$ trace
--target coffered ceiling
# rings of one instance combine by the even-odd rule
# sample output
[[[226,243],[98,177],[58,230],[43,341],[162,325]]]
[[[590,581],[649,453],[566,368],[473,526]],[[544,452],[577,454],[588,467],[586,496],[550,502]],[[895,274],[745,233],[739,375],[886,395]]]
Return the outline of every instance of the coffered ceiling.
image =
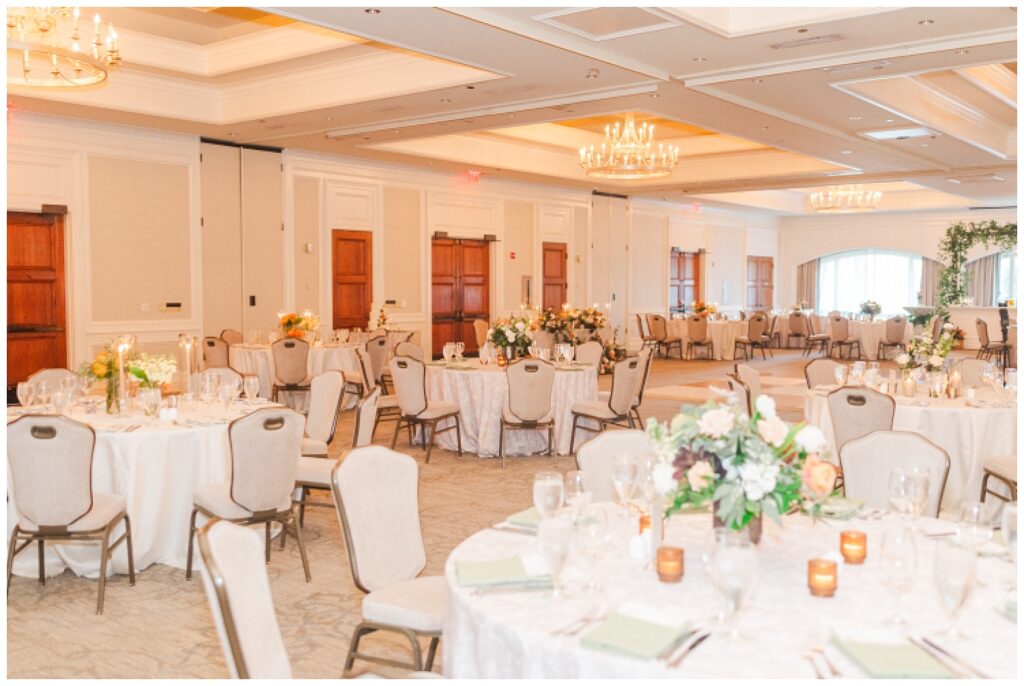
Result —
[[[838,182],[876,184],[887,193],[881,209],[1016,205],[1016,12],[1009,7],[875,8],[386,8],[291,7],[260,10],[245,8],[100,8],[118,27],[124,64],[103,88],[60,94],[9,88],[10,126],[16,126],[18,111],[33,111],[160,128],[249,143],[313,150],[455,172],[473,168],[488,178],[502,178],[666,199],[798,213],[806,210],[806,195],[816,187]],[[630,113],[655,125],[656,141],[680,146],[680,162],[672,176],[654,181],[611,182],[589,179],[578,165],[578,148],[602,140],[604,127]]]

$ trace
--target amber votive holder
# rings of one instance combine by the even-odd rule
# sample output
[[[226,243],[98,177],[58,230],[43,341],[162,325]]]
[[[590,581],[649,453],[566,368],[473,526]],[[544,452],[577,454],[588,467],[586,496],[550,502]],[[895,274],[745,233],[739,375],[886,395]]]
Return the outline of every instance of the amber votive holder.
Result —
[[[829,597],[833,596],[837,587],[837,563],[831,560],[819,559],[813,559],[808,561],[807,575],[808,585],[812,595],[822,597]]]
[[[867,553],[867,536],[864,532],[848,530],[840,532],[840,551],[846,563],[851,564],[861,564],[865,561]]]
[[[668,583],[678,583],[683,577],[685,569],[684,558],[684,549],[670,546],[661,546],[657,548],[656,568],[660,581]]]
[[[652,526],[652,520],[650,514],[641,514],[639,518],[639,534],[641,535],[651,530]]]

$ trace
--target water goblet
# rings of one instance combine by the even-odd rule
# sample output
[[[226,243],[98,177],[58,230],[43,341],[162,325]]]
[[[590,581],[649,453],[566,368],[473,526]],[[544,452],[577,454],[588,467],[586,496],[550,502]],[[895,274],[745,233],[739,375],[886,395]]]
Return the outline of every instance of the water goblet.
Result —
[[[54,409],[54,413],[60,415],[65,414],[71,401],[71,392],[69,389],[61,388],[53,392],[52,397],[52,401]],[[68,379],[63,379],[61,385],[65,381]]]
[[[849,373],[849,367],[845,364],[838,364],[834,369],[834,376],[837,386],[844,386],[847,381]]]
[[[49,382],[45,381],[36,382],[36,392],[35,390],[36,399],[42,407],[42,411],[45,412],[47,407],[50,403],[52,392]]]
[[[259,389],[259,378],[255,375],[248,375],[244,377],[243,386],[246,398],[249,404],[253,403],[258,395]]]
[[[915,527],[917,518],[924,512],[928,502],[930,486],[930,472],[925,468],[915,467],[910,470],[911,478],[914,485],[912,499],[910,505],[911,512],[913,515]]]
[[[1001,519],[1001,529],[1004,540],[1007,546],[1012,560],[1015,566],[1017,563],[1017,504],[1013,502],[1004,503]]]
[[[553,517],[559,513],[564,503],[565,493],[562,475],[558,472],[542,471],[535,475],[533,485],[533,502],[536,509],[542,519]]]
[[[910,529],[901,528],[884,532],[879,555],[879,563],[882,571],[881,582],[894,597],[892,615],[886,620],[889,624],[905,625],[906,621],[901,612],[900,605],[900,598],[913,587],[917,562],[916,542],[913,533]]]
[[[973,589],[976,572],[976,555],[973,547],[957,536],[937,540],[935,545],[934,562],[934,582],[941,606],[949,620],[949,627],[944,635],[951,641],[963,640],[964,636],[957,628],[957,616]]]
[[[457,360],[460,361],[463,359],[463,355],[465,347],[465,343],[461,341],[455,342],[455,352]]]
[[[583,471],[573,470],[565,473],[564,483],[565,503],[574,518],[578,518],[583,508],[589,501],[589,494],[585,489],[584,484]]]
[[[963,539],[964,543],[969,545],[975,549],[979,548],[992,538],[992,516],[985,503],[974,501],[962,503],[960,509],[960,520],[958,526],[958,530]]]
[[[597,562],[605,548],[610,541],[610,534],[606,510],[599,505],[586,505],[576,523],[576,538],[584,556],[588,561],[593,574],[587,585],[587,590],[596,591],[601,587],[597,578],[596,569]]]
[[[72,393],[78,384],[78,375],[75,376],[65,377],[60,380],[60,389]]]
[[[621,503],[628,513],[630,509],[630,501],[637,486],[639,475],[639,467],[637,459],[632,454],[621,454],[614,457],[612,472],[613,485]]]
[[[573,344],[564,344],[563,351],[563,357],[566,363],[572,363],[574,358],[574,354],[575,350]]]
[[[231,385],[225,384],[217,388],[217,397],[220,401],[225,413],[228,414],[234,397],[234,390]]]
[[[140,390],[140,397],[144,413],[147,417],[151,417],[155,416],[159,413],[161,401],[161,393],[159,389],[155,388],[148,388]]]
[[[562,571],[568,559],[572,544],[574,529],[573,523],[569,518],[554,516],[542,520],[538,527],[538,544],[550,576],[552,585],[552,598],[559,599],[564,598],[564,592],[560,579]]]
[[[757,574],[757,558],[756,551],[745,532],[723,531],[719,537],[710,563],[712,583],[718,593],[723,605],[728,638],[735,641],[741,638],[738,625],[739,615],[749,599]]]
[[[889,500],[893,507],[902,517],[911,512],[916,487],[914,478],[911,470],[900,467],[895,467],[890,472],[888,486],[888,494]]]
[[[453,355],[453,350],[452,343],[448,342],[443,345],[442,352],[442,356],[446,363],[450,363],[450,361]]]
[[[17,383],[17,398],[20,405],[26,411],[31,407],[35,398],[35,385],[31,382],[26,381]]]

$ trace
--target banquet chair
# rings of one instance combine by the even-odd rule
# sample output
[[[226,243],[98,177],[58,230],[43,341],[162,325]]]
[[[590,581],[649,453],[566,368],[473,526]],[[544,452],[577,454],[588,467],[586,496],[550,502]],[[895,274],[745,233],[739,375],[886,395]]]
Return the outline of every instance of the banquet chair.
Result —
[[[643,394],[645,392],[650,370],[653,364],[654,352],[652,348],[642,348],[637,355],[644,367],[643,373],[639,378],[639,383],[635,397],[631,405],[630,413],[635,421],[636,426],[640,427],[644,426],[642,418],[639,411],[643,401]],[[607,401],[610,396],[610,391],[598,391],[598,400]]]
[[[17,554],[36,541],[38,547],[39,583],[45,585],[45,546],[47,541],[96,541],[101,543],[96,614],[103,614],[108,561],[121,542],[126,542],[130,586],[136,585],[130,521],[124,496],[93,491],[92,473],[95,432],[91,427],[61,416],[28,414],[7,425],[7,458],[10,482],[9,487],[17,506],[16,519],[10,538],[7,565],[7,588],[9,593],[14,560]],[[124,533],[112,543],[110,539],[116,526],[123,521]]]
[[[502,467],[505,467],[505,436],[507,430],[520,430],[535,431],[541,429],[547,429],[547,456],[554,457],[554,417],[552,402],[555,374],[555,366],[542,360],[523,359],[507,366],[505,370],[508,388],[508,397],[503,406],[500,421],[499,452]]]
[[[886,359],[885,354],[887,349],[894,348],[898,351],[906,351],[907,347],[904,341],[906,332],[906,328],[907,318],[901,315],[898,315],[886,320],[883,336],[879,342],[877,354],[877,359],[882,360]]]
[[[832,351],[838,348],[839,352],[839,357],[843,358],[843,352],[844,346],[849,352],[849,356],[853,357],[853,348],[857,347],[857,357],[859,360],[862,356],[860,340],[858,337],[849,335],[849,319],[840,315],[830,315],[831,338],[829,349],[829,356],[832,356]]]
[[[752,366],[742,363],[735,363],[734,366],[735,375],[746,385],[750,392],[751,408],[753,408],[758,396],[762,395],[762,389],[760,373]]]
[[[458,453],[462,457],[461,429],[458,404],[440,401],[428,401],[426,393],[425,367],[423,362],[405,357],[394,357],[389,364],[398,397],[399,415],[390,447],[394,448],[403,424],[413,432],[418,426],[423,428],[426,453],[424,462],[429,463],[434,436],[439,433],[455,430],[457,439]],[[437,427],[438,423],[449,419],[454,420],[452,425],[438,431]],[[410,444],[412,444],[412,433],[410,433]]]
[[[631,411],[644,368],[639,357],[628,357],[614,365],[611,391],[607,400],[584,401],[573,404],[571,410],[573,422],[571,431],[570,454],[574,453],[576,433],[578,429],[594,433],[603,432],[608,424],[636,428]],[[589,420],[598,424],[598,429],[579,424],[581,420]]]
[[[397,351],[399,346],[404,344],[414,346],[412,349],[406,348],[407,350],[418,351],[420,356],[415,358],[423,361],[423,354],[422,349],[419,345],[412,343],[412,339],[415,335],[415,331],[402,332],[395,331],[386,334],[389,341],[395,340],[390,346],[388,353],[385,357],[383,368],[379,377],[379,382],[386,393],[388,388],[393,386],[390,374],[390,370],[387,365],[387,361],[398,354]]]
[[[818,333],[815,332],[814,320],[810,316],[807,320],[808,328],[808,333],[803,351],[803,355],[808,356],[817,347],[819,351],[822,355],[830,355],[831,342],[831,338],[828,332]]]
[[[950,459],[945,450],[917,433],[902,431],[878,431],[848,442],[839,452],[846,497],[862,501],[865,507],[887,510],[891,509],[888,491],[889,474],[895,467],[927,469],[930,477],[927,503],[923,515],[937,518],[950,466]]]
[[[209,336],[204,338],[203,349],[203,357],[206,368],[215,367],[229,367],[229,360],[228,345],[222,338]]]
[[[362,620],[354,630],[344,666],[346,673],[357,659],[409,668],[416,671],[431,669],[441,635],[447,592],[444,576],[419,576],[426,564],[426,554],[422,537],[418,504],[418,465],[412,457],[378,446],[371,446],[354,450],[334,468],[331,478],[332,493],[344,538],[353,581],[365,595],[362,605]],[[406,664],[358,651],[362,637],[377,631],[395,632],[406,636],[412,650],[412,664]],[[405,372],[416,363],[403,357],[391,361],[396,384],[400,389],[409,380]],[[419,637],[429,638],[429,647],[424,663]],[[407,368],[398,367],[395,362],[407,362]]]
[[[984,380],[983,373],[988,361],[975,358],[963,358],[955,364],[953,368],[960,371],[961,377],[961,382],[963,387],[976,386],[984,386]]]
[[[988,332],[987,322],[980,318],[976,318],[976,326],[980,345],[977,357],[980,359],[991,360],[993,356],[997,356],[1000,365],[1005,367],[1008,356],[1009,349],[1004,342],[995,342],[990,340]]]
[[[309,345],[305,340],[297,338],[284,338],[276,341],[271,345],[275,371],[275,378],[272,390],[272,400],[276,401],[279,391],[293,392],[298,391],[310,392],[310,379],[307,372],[308,366]]]
[[[576,464],[579,470],[583,472],[584,490],[589,493],[592,502],[614,501],[616,496],[612,480],[613,465],[615,457],[622,454],[629,454],[638,457],[655,457],[654,447],[646,433],[642,430],[628,429],[623,431],[605,432],[582,445],[576,455]]]
[[[344,379],[342,372],[335,370],[328,370],[314,377],[311,381],[309,408],[305,423],[305,432],[301,442],[301,455],[322,458],[328,455],[328,446],[335,434],[340,413],[343,393]]]
[[[728,388],[737,399],[746,412],[748,416],[753,416],[753,398],[749,387],[734,373],[726,373]]]
[[[788,331],[786,339],[786,348],[791,347],[791,342],[794,337],[803,339],[805,344],[809,340],[810,327],[809,320],[806,314],[802,312],[794,312],[789,315],[788,322]]]
[[[69,369],[61,368],[45,368],[37,371],[28,377],[27,381],[31,383],[45,382],[49,384],[52,389],[60,389],[62,380],[66,378],[78,379],[78,375]]]
[[[265,524],[265,559],[269,564],[271,555],[271,526],[275,521],[283,525],[282,538],[288,531],[296,538],[307,583],[311,580],[309,565],[292,499],[303,434],[303,417],[292,410],[281,408],[264,408],[231,422],[227,428],[231,458],[231,482],[207,484],[194,489],[186,567],[186,579],[191,579],[196,518],[201,513],[206,519],[218,518],[245,525]]]
[[[372,368],[370,371],[375,382],[382,385],[384,393],[388,393],[388,382],[391,380],[385,378],[385,371],[388,367],[388,341],[386,333],[385,334],[375,335],[368,340],[365,347],[370,359]]]
[[[743,349],[744,359],[750,359],[750,355],[752,350],[760,349],[762,353],[762,358],[767,359],[766,351],[768,346],[765,335],[765,331],[767,328],[767,320],[764,314],[758,313],[754,313],[748,320],[748,328],[746,336],[738,336],[735,341],[734,350],[734,358],[735,356],[735,351],[742,347]]]
[[[713,359],[714,355],[714,345],[710,336],[710,332],[708,319],[697,315],[692,315],[687,320],[687,348],[686,359],[693,359],[694,349],[702,346],[708,349],[708,359]]]
[[[242,333],[236,330],[230,329],[224,329],[220,334],[220,338],[229,346],[244,343],[244,338]]]
[[[637,324],[637,332],[642,340],[642,348],[653,347],[657,348],[657,340],[651,333],[645,333],[644,320],[640,313],[635,313],[635,316]]]
[[[935,314],[930,321],[930,328],[931,326],[930,334],[933,341],[937,341],[941,334],[942,328],[945,322],[944,317]],[[986,331],[987,333],[987,326]]]
[[[414,343],[407,341],[402,341],[396,344],[394,354],[398,356],[410,357],[419,361],[424,361],[424,353],[422,347]]]
[[[487,334],[490,328],[487,320],[481,319],[475,319],[473,322],[474,331],[478,350],[487,340]]]
[[[840,451],[846,443],[876,431],[887,431],[892,430],[895,410],[895,401],[892,397],[868,388],[846,386],[835,390],[828,394],[826,399],[832,423],[836,449]]]
[[[578,362],[584,364],[593,365],[599,367],[604,353],[603,347],[601,343],[595,340],[591,340],[577,347],[573,358]]]
[[[834,385],[836,381],[835,378],[835,370],[841,364],[829,359],[820,358],[811,361],[804,367],[804,374],[808,389],[812,389],[817,386],[828,385]]]
[[[344,372],[346,382],[345,393],[354,392],[359,399],[364,398],[378,388],[382,391],[378,398],[371,431],[371,440],[381,419],[399,418],[400,413],[397,394],[383,395],[383,388],[378,386],[372,372],[372,362],[368,352],[361,347],[355,350],[359,369],[359,373]]]
[[[984,502],[988,493],[1002,500],[1015,502],[1017,498],[1017,464],[1016,455],[1004,455],[986,458],[983,462],[983,476],[980,501]],[[1009,498],[1004,494],[989,487],[989,479],[994,479],[1004,485],[1009,492]]]
[[[781,347],[781,331],[780,327],[781,319],[778,315],[771,315],[767,333],[765,334],[766,338],[766,344],[768,349],[769,355],[774,356],[771,350],[772,347]]]
[[[323,501],[313,500],[308,497],[310,490],[330,490],[331,473],[338,460],[327,459],[326,442],[324,446],[325,452],[320,456],[309,456],[304,454],[298,458],[295,487],[299,492],[295,502],[298,507],[300,526],[304,525],[305,506],[331,506]],[[351,449],[367,446],[371,444],[378,405],[382,389],[378,386],[359,401],[351,443]],[[339,459],[344,458],[345,452]]]
[[[679,352],[679,359],[683,359],[683,342],[681,337],[670,337],[667,330],[667,321],[663,316],[656,314],[650,314],[648,319],[651,335],[654,336],[657,342],[657,350],[667,359],[670,355],[672,347],[677,347]]]

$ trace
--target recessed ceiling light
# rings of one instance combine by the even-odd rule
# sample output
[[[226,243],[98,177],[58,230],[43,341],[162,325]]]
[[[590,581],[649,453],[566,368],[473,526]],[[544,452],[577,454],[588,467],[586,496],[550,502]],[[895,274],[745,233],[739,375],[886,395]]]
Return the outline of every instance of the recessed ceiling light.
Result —
[[[327,121],[333,121],[333,116],[329,115],[328,117],[327,115]]]
[[[917,22],[920,25],[925,26],[934,24],[934,20],[928,19],[924,19]]]
[[[693,60],[695,62],[701,63],[706,61],[708,59],[705,57],[694,57]]]
[[[396,129],[395,128],[394,133],[398,134],[401,133],[401,129]]]
[[[364,12],[371,15],[379,15],[381,12],[381,10],[377,8],[365,8]]]
[[[970,51],[967,49],[958,49],[953,52],[958,55],[964,55],[969,54]]]
[[[1003,182],[1005,180],[1002,176],[994,175],[991,177],[993,181]]]
[[[929,147],[929,144],[927,143],[921,143],[921,147]]]
[[[752,83],[757,84],[763,83],[764,79],[760,78],[754,78],[756,79],[752,79]]]
[[[508,116],[510,118],[514,118],[516,116],[515,113],[509,113]]]
[[[888,118],[890,119],[885,119],[885,123],[894,123],[895,121],[894,119]]]
[[[919,138],[934,137],[935,133],[924,127],[902,127],[900,128],[875,130],[863,132],[863,135],[874,140],[903,140],[909,138]]]
[[[597,68],[588,69],[584,77],[590,79],[595,79],[600,76],[600,72]]]
[[[840,150],[841,154],[846,155],[852,154],[852,150]]]
[[[651,93],[649,97],[656,99],[660,98],[660,94],[656,92],[655,93]]]
[[[858,115],[852,115],[847,118],[851,121],[858,121],[862,119],[862,117]]]
[[[952,179],[947,179],[948,182],[951,183],[959,185],[961,183],[960,180],[950,178]]]

